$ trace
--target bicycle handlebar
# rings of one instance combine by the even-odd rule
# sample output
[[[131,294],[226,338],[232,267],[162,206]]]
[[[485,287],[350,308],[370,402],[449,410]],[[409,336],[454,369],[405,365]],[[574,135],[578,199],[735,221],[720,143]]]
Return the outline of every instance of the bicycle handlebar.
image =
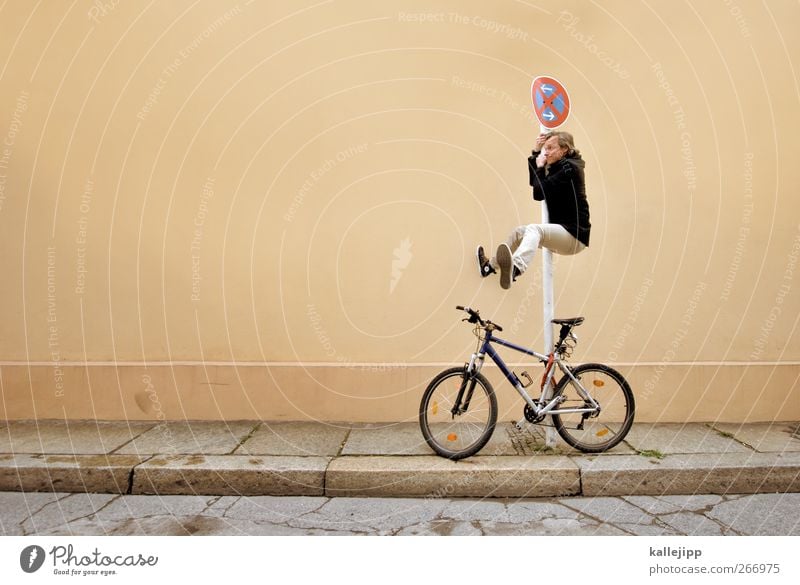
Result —
[[[458,305],[455,309],[466,312],[471,317],[467,320],[471,323],[479,323],[483,327],[491,327],[499,331],[503,331],[502,327],[488,320],[484,321],[480,316],[478,311],[474,310],[469,307],[466,307]]]

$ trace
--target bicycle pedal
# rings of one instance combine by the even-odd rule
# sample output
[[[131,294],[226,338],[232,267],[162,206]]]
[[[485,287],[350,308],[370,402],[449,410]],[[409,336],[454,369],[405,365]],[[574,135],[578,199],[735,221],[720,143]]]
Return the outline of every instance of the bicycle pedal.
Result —
[[[525,421],[517,421],[513,423],[515,428],[519,431],[524,431],[525,429]]]

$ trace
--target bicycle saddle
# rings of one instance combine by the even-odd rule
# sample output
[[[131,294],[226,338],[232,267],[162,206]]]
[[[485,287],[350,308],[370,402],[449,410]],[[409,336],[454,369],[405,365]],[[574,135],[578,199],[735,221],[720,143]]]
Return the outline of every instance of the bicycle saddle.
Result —
[[[584,317],[574,317],[576,318],[558,319],[552,319],[552,323],[560,325],[574,326],[578,326],[584,322]]]

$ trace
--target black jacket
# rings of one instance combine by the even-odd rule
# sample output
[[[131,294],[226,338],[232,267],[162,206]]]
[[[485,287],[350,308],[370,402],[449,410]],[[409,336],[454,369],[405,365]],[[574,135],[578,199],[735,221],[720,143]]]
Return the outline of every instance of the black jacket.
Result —
[[[536,166],[536,158],[539,153],[535,151],[528,160],[530,184],[533,188],[533,198],[538,201],[546,200],[549,214],[549,222],[562,225],[566,230],[583,244],[588,246],[591,226],[589,219],[589,206],[586,196],[584,171],[585,163],[578,153],[563,158],[550,166],[547,170]]]

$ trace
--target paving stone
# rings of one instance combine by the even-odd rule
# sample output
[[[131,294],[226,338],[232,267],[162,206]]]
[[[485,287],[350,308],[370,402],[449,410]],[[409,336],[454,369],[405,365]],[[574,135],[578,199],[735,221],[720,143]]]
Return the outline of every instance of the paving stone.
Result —
[[[538,501],[532,502],[528,501],[514,502],[506,503],[508,521],[512,523],[523,523],[538,522],[548,520],[576,520],[580,517],[577,512],[556,502]]]
[[[575,459],[581,470],[582,495],[670,495],[755,493],[800,491],[800,455],[795,453],[775,454],[751,453],[677,455],[668,456],[661,460],[637,456],[580,458]]]
[[[249,520],[274,524],[284,524],[288,522],[318,509],[328,502],[329,498],[319,497],[291,498],[267,496],[255,496],[246,498],[241,498],[225,512],[224,517],[233,520]]]
[[[538,425],[526,424],[520,430],[514,423],[508,422],[497,423],[494,433],[485,447],[479,452],[479,456],[502,456],[525,455],[543,456],[556,455],[573,455],[578,452],[558,438],[554,447],[547,447],[545,434],[546,428]],[[620,449],[626,452],[631,452],[630,447],[624,446]]]
[[[205,516],[218,517],[224,517],[228,510],[234,505],[242,499],[241,496],[214,496],[209,500],[208,507],[201,514]],[[176,498],[180,496],[172,496]]]
[[[43,493],[33,492],[29,493],[7,492],[0,492],[0,535],[7,536],[20,536],[25,534],[23,523],[44,506],[55,501],[65,494]]]
[[[127,455],[29,455],[0,455],[0,490],[11,491],[47,491],[64,492],[127,493],[132,468],[143,461],[142,457]]]
[[[546,520],[580,520],[580,513],[565,506],[557,503],[546,501],[528,501],[518,502],[503,500],[496,501],[488,500],[472,500],[460,499],[451,501],[441,514],[442,518],[473,522],[484,522],[522,524],[541,523]]]
[[[110,453],[155,426],[151,423],[82,421],[60,421],[44,420],[42,421],[17,421],[10,423],[5,431],[0,433],[0,453],[18,454],[25,453],[66,454],[97,454]]]
[[[188,495],[180,496],[171,495],[156,497],[141,495],[128,495],[115,500],[96,513],[95,517],[98,521],[111,522],[128,519],[135,514],[139,516],[194,516],[203,515],[213,504],[217,497],[213,496]]]
[[[478,501],[462,500],[451,502],[441,513],[442,518],[447,518],[459,521],[469,522],[476,521],[509,522],[508,514],[506,505],[500,501],[494,501],[482,500]]]
[[[671,536],[681,534],[675,529],[666,525],[661,525],[654,521],[652,524],[629,524],[623,523],[615,524],[616,527],[635,536]]]
[[[469,522],[442,519],[438,519],[428,523],[417,524],[403,528],[403,529],[396,533],[401,536],[479,536],[483,534],[482,530],[474,524]]]
[[[418,422],[412,423],[397,423],[382,425],[369,425],[359,428],[353,428],[347,440],[341,455],[430,455],[434,453],[424,440]],[[562,446],[556,449],[547,449],[544,440],[544,434],[542,428],[527,424],[522,430],[518,430],[512,423],[502,422],[497,424],[492,436],[480,452],[479,456],[502,456],[544,454],[557,454],[561,452],[574,452],[569,447]]]
[[[70,494],[62,494],[57,498],[30,515],[22,525],[26,534],[42,534],[53,528],[61,526],[67,526],[83,518],[92,516],[100,509],[122,496],[106,494],[74,493]]]
[[[253,535],[372,534],[515,535],[623,535],[718,534],[718,529],[727,534],[800,536],[797,510],[800,506],[800,494],[765,494],[727,497],[715,506],[703,496],[665,496],[678,511],[651,518],[648,522],[619,522],[620,518],[635,518],[635,512],[624,508],[630,498],[580,498],[559,500],[571,506],[573,501],[603,500],[595,513],[608,515],[611,521],[605,522],[564,506],[556,500],[418,500],[401,498],[239,497],[150,496],[0,492],[0,526],[15,528],[6,535],[184,535],[188,534]],[[447,515],[458,516],[488,519],[458,520]],[[505,506],[504,516],[498,516],[499,507],[494,504]],[[623,507],[615,507],[612,500],[623,501]]]
[[[682,512],[672,514],[662,515],[659,519],[673,528],[682,535],[693,536],[718,536],[723,535],[722,527],[717,523],[703,515],[698,513]]]
[[[722,496],[716,495],[690,495],[688,496],[626,496],[623,499],[653,515],[673,513],[683,511],[694,511],[706,509],[723,501]]]
[[[344,426],[340,427],[322,423],[308,422],[279,422],[275,423],[264,423],[236,450],[234,454],[269,455],[300,456],[321,456],[332,457],[338,455],[343,442],[350,431],[349,427]]]
[[[224,495],[324,495],[325,471],[330,459],[318,457],[247,456],[243,455],[213,456],[190,455],[186,456],[158,456],[137,467],[134,472],[133,494],[191,494]]]
[[[520,536],[529,535],[552,536],[615,536],[626,535],[627,533],[614,526],[585,519],[576,519],[552,518],[543,520],[519,524],[515,523],[499,523],[485,522],[479,523],[482,533],[488,536]]]
[[[326,476],[326,496],[417,496],[433,498],[438,497],[536,497],[577,494],[581,488],[577,467],[567,457],[522,457],[516,456],[476,457],[456,462],[433,456],[425,457],[340,457],[332,461]]]
[[[432,451],[425,441],[418,423],[388,423],[381,425],[367,425],[361,428],[353,428],[348,436],[341,455],[430,455]]]
[[[712,426],[718,430],[732,435],[737,440],[745,443],[760,452],[800,452],[800,436],[797,432],[798,423],[781,422],[778,423],[742,424],[716,423]]]
[[[707,516],[714,519],[739,533],[751,535],[766,536],[800,536],[800,516],[797,512],[800,508],[800,493],[786,493],[782,494],[760,494],[720,503],[707,512]]]
[[[634,424],[624,441],[638,451],[658,451],[663,454],[722,453],[747,453],[752,451],[731,438],[723,436],[718,432],[703,424],[653,424],[641,423]]]
[[[641,509],[619,498],[602,497],[594,498],[574,498],[560,501],[561,504],[580,513],[605,523],[615,524],[622,523],[632,523],[645,525],[653,523],[654,517]]]
[[[176,422],[160,423],[136,438],[131,443],[116,451],[121,454],[140,454],[144,455],[163,454],[173,455],[182,454],[218,455],[232,453],[258,424],[253,422],[214,422],[200,421],[198,422]]]
[[[296,528],[317,527],[363,533],[391,534],[408,526],[433,521],[441,512],[448,502],[433,500],[420,500],[401,498],[382,498],[356,499],[343,497],[331,499],[316,510],[290,521],[289,525]]]

